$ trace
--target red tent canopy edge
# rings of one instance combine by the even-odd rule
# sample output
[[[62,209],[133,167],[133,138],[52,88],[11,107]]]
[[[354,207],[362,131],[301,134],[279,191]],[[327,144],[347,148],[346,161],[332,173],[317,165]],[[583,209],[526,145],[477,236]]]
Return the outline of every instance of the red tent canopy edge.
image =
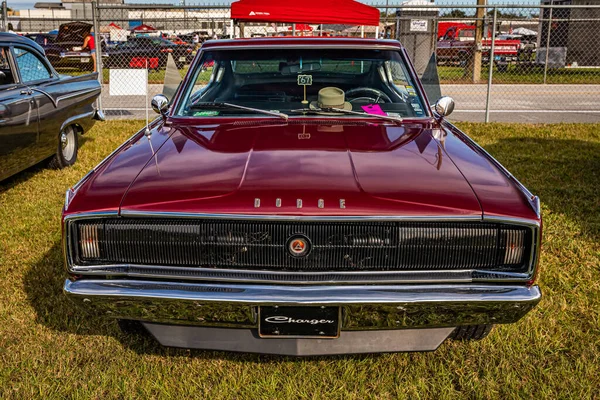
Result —
[[[378,9],[352,0],[304,0],[300,2],[283,2],[279,0],[240,0],[232,3],[231,10],[231,18],[235,20],[261,22],[305,23],[320,24],[341,24],[375,26],[379,26],[380,14]]]

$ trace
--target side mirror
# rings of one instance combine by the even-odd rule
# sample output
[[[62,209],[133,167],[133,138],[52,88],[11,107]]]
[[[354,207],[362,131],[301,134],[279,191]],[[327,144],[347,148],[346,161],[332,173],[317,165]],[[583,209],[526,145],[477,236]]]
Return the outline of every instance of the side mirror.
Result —
[[[454,109],[455,105],[454,101],[451,97],[445,96],[438,99],[435,104],[433,108],[436,115],[442,118],[446,117],[452,113]]]
[[[168,110],[169,106],[169,101],[167,97],[161,94],[159,94],[154,96],[151,102],[151,106],[154,111],[158,114],[162,115],[164,117],[166,114]]]

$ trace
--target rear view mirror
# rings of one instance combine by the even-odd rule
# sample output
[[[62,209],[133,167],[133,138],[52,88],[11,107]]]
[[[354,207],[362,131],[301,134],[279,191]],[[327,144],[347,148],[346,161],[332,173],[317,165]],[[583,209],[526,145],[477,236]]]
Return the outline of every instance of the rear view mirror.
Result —
[[[445,117],[449,115],[453,112],[455,104],[453,98],[445,96],[438,99],[434,106],[434,112],[440,117]]]
[[[292,75],[301,73],[305,72],[316,71],[321,69],[321,64],[318,62],[310,62],[308,63],[303,63],[302,65],[298,64],[294,64],[288,65],[284,64],[280,66],[280,73],[283,75]]]
[[[165,116],[168,110],[169,104],[167,97],[161,94],[157,94],[159,95],[154,96],[151,102],[152,109],[158,114]]]

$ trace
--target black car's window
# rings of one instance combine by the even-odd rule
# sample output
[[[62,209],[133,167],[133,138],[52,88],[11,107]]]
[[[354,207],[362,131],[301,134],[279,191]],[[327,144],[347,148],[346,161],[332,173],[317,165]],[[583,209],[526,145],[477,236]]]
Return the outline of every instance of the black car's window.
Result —
[[[9,59],[9,48],[5,47],[0,47],[0,86],[5,85],[11,84],[15,83],[14,75],[11,69]]]
[[[417,83],[411,76],[406,62],[398,50],[326,49],[279,49],[225,50],[205,51],[196,68],[191,75],[192,79],[176,112],[182,116],[201,116],[238,115],[244,112],[230,108],[211,109],[207,103],[229,103],[242,106],[286,113],[296,113],[305,107],[318,108],[318,92],[324,88],[333,87],[345,93],[345,103],[339,106],[356,112],[403,117],[427,117],[427,112],[419,92]],[[306,89],[306,102],[304,102],[305,91],[302,82],[310,82]],[[336,118],[342,117],[337,113]]]
[[[23,82],[25,83],[52,78],[52,74],[43,62],[33,53],[23,48],[14,48],[15,59]]]

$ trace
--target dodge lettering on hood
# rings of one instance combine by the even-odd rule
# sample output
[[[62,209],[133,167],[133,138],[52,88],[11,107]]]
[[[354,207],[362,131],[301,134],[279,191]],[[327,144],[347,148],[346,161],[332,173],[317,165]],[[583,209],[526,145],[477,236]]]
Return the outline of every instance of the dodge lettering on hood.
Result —
[[[72,300],[95,314],[116,318],[123,330],[142,327],[165,346],[291,355],[311,355],[434,350],[447,339],[472,340],[484,338],[495,324],[516,323],[538,303],[542,295],[536,283],[541,233],[540,201],[487,152],[445,119],[455,107],[452,98],[428,99],[405,51],[397,41],[341,38],[264,38],[262,39],[206,41],[172,100],[158,94],[151,104],[160,117],[128,140],[67,192],[63,215],[64,251],[69,276],[63,289]]]

